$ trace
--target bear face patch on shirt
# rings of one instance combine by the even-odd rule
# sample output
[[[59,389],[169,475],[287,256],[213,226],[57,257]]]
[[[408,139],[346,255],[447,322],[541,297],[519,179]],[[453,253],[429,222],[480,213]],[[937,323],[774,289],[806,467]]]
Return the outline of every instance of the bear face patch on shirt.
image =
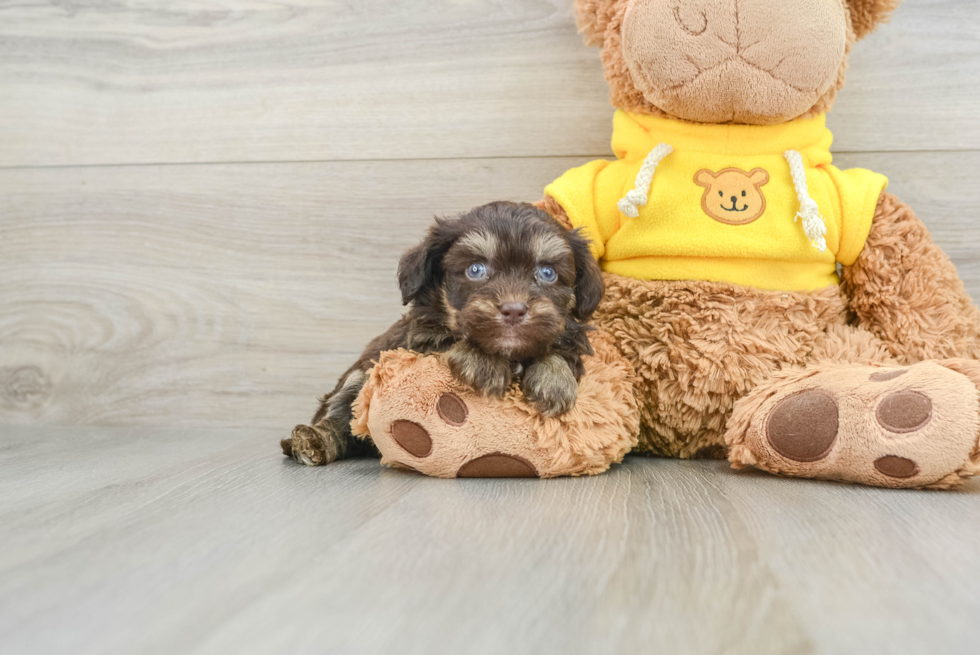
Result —
[[[766,200],[761,187],[769,182],[769,173],[760,167],[748,172],[735,168],[725,168],[716,173],[706,169],[701,169],[695,174],[694,183],[705,188],[701,203],[703,211],[714,220],[731,225],[743,225],[753,222],[764,214],[766,206]]]

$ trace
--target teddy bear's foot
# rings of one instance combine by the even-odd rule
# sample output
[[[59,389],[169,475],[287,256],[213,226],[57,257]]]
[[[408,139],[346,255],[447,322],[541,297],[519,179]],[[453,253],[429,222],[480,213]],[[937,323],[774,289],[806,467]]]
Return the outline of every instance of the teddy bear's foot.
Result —
[[[353,434],[370,436],[381,453],[383,463],[437,477],[549,477],[600,473],[622,458],[635,443],[639,419],[628,365],[600,335],[592,336],[597,355],[586,359],[586,373],[578,384],[578,400],[568,412],[556,417],[545,416],[525,400],[515,384],[503,398],[481,396],[455,378],[441,358],[396,350],[383,353],[354,406]]]
[[[726,437],[734,467],[752,465],[769,472],[801,477],[841,480],[883,487],[930,488],[953,488],[980,470],[980,449],[977,442],[980,431],[980,363],[966,360],[929,361],[906,367],[880,367],[845,365],[829,365],[779,375],[735,405]]]
[[[403,352],[383,355],[377,374],[394,373],[379,389],[370,383],[364,393],[372,393],[367,430],[383,456],[382,463],[438,477],[540,477],[547,474],[550,468],[546,454],[537,449],[531,427],[516,408],[496,398],[479,396],[459,381],[434,357],[422,357]]]

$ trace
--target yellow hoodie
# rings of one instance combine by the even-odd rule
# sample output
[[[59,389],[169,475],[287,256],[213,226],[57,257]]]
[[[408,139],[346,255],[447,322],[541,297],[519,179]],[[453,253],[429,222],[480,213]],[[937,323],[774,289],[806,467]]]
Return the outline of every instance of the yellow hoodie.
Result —
[[[812,290],[839,283],[835,264],[851,265],[863,249],[880,194],[887,185],[885,176],[863,169],[840,170],[830,164],[832,135],[821,116],[773,126],[701,125],[619,111],[615,112],[612,145],[617,161],[597,160],[569,171],[544,190],[565,209],[573,226],[582,228],[593,241],[593,252],[606,271],[639,279],[698,280],[719,281],[774,290]]]

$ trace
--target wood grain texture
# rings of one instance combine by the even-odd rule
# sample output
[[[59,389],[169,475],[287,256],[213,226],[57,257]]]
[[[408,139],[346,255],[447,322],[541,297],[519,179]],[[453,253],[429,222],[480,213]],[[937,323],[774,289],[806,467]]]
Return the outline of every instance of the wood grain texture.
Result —
[[[548,480],[439,480],[382,468],[376,461],[351,461],[316,469],[297,466],[276,453],[275,433],[264,430],[170,430],[1,428],[0,466],[0,652],[37,655],[52,653],[462,653],[742,653],[971,652],[977,636],[980,517],[980,485],[971,483],[958,493],[890,491],[732,471],[723,463],[634,458],[596,478]]]
[[[317,395],[329,390],[371,337],[382,332],[401,312],[394,273],[400,252],[420,239],[433,214],[451,214],[494,199],[537,200],[546,184],[582,158],[74,168],[0,171],[0,196],[8,201],[0,220],[0,416],[0,423],[87,425],[289,427],[310,417]],[[957,265],[974,297],[980,297],[980,249],[972,226],[980,206],[980,190],[972,182],[972,171],[980,167],[979,153],[890,153],[840,156],[838,164],[874,168],[892,177],[891,189],[917,209]]]
[[[249,161],[290,161],[598,155],[607,152],[611,114],[597,50],[586,48],[575,33],[569,0],[361,0],[357,2],[292,0],[276,3],[217,0],[158,3],[134,1],[54,3],[30,0],[0,5],[0,166]],[[893,21],[855,49],[847,85],[830,119],[841,151],[963,150],[980,148],[980,41],[977,37],[975,0],[915,0],[900,8]]]

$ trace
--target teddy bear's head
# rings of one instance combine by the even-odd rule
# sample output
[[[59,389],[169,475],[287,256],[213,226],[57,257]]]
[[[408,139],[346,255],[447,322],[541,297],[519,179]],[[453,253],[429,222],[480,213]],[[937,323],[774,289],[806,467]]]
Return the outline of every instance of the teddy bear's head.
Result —
[[[613,104],[624,110],[705,123],[773,124],[828,111],[844,81],[848,55],[854,42],[868,34],[893,11],[902,0],[575,0],[576,20],[589,45],[601,45],[603,62]]]

